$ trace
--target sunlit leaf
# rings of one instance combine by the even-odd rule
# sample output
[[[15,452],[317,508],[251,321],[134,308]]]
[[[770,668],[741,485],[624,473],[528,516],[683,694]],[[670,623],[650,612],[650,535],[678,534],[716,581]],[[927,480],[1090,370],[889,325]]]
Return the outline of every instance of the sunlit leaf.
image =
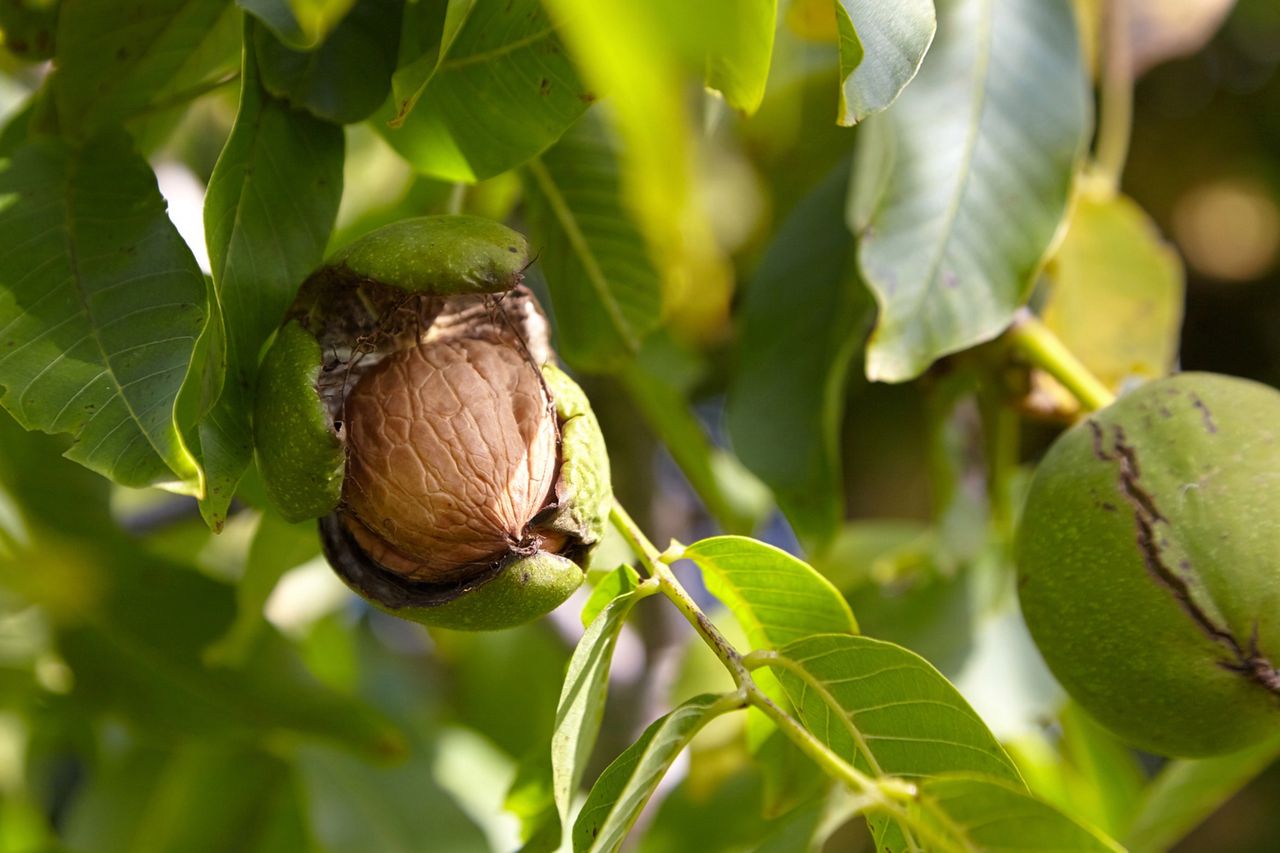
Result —
[[[559,350],[573,366],[587,370],[613,370],[638,351],[643,338],[661,322],[661,279],[648,254],[643,237],[622,204],[617,156],[612,141],[597,112],[586,114],[555,146],[527,164],[527,210],[533,243],[550,288],[556,317]]]
[[[853,240],[841,218],[849,170],[838,168],[795,208],[779,229],[743,296],[737,366],[729,392],[727,421],[734,447],[748,467],[768,484],[801,540],[817,551],[834,536],[844,515],[840,439],[849,366],[858,354],[873,314],[873,306],[853,267]]]
[[[857,624],[845,600],[833,586],[810,566],[781,550],[754,539],[735,536],[720,536],[696,542],[685,549],[683,556],[694,561],[701,569],[709,591],[728,607],[744,628],[753,649],[776,649],[813,634],[857,633]]]
[[[915,80],[891,108],[864,129],[849,218],[861,237],[860,266],[881,310],[868,350],[866,373],[872,380],[901,381],[921,374],[935,359],[994,337],[1004,329],[1026,297],[1065,212],[1073,174],[1088,128],[1085,77],[1070,0],[939,0],[938,34]]]
[[[605,770],[593,787],[573,827],[573,850],[578,851],[617,851],[673,761],[708,721],[732,708],[723,697],[704,695],[689,700],[655,722]]]
[[[64,131],[86,136],[146,106],[166,85],[211,30],[230,0],[131,0],[125,4],[90,2],[65,4],[60,11],[57,30],[54,93],[59,121]]]
[[[715,0],[692,5],[680,3],[678,10],[683,15],[699,11],[706,24],[700,31],[702,47],[706,50],[706,86],[722,93],[729,105],[747,114],[754,113],[763,99],[772,57],[778,0]]]
[[[594,94],[609,97],[613,124],[617,129],[621,154],[623,195],[651,249],[651,256],[663,276],[664,302],[677,329],[693,336],[706,335],[720,328],[727,315],[730,287],[728,272],[695,191],[695,153],[682,88],[685,58],[671,30],[671,20],[647,4],[601,3],[590,0],[547,0],[547,5]]]
[[[249,419],[260,348],[279,324],[299,285],[320,261],[334,221],[341,193],[344,143],[341,128],[291,108],[264,92],[259,84],[252,50],[247,49],[238,117],[210,180],[204,211],[207,244],[224,317],[228,375],[216,406],[201,424],[201,441],[207,456],[217,447],[222,464],[209,467],[209,492],[201,510],[214,527],[219,526],[252,453]]]
[[[1127,197],[1086,189],[1076,199],[1067,231],[1048,268],[1049,292],[1043,311],[1044,322],[1098,378],[1118,393],[1128,383],[1162,377],[1173,370],[1178,352],[1184,292],[1182,265],[1174,249],[1162,241],[1155,226],[1137,205]]]
[[[933,0],[904,0],[891,4],[870,0],[834,0],[839,49],[841,87],[839,122],[845,125],[852,125],[889,106],[916,74],[934,36],[936,24]]]
[[[623,589],[588,626],[571,657],[557,708],[555,732],[552,737],[553,792],[562,826],[567,826],[570,808],[595,744],[603,714],[608,685],[608,674],[618,636],[634,604],[643,596],[622,580],[630,569],[624,565],[613,573],[619,576],[617,586]]]
[[[987,775],[1021,788],[1025,787],[1014,765],[978,715],[937,670],[914,653],[890,643],[859,636],[827,634],[804,637],[782,648],[779,654],[791,664],[772,668],[805,727],[845,760],[875,776],[888,775],[912,779],[952,772],[969,772]],[[897,838],[897,824],[881,819],[874,827],[879,841]]]
[[[594,98],[579,79],[560,42],[558,31],[536,0],[477,0],[408,115],[398,114],[394,97],[373,120],[391,145],[420,173],[457,181],[473,182],[513,168],[546,149],[580,116]],[[389,121],[402,118],[398,127],[387,127]]]
[[[583,628],[587,628],[614,598],[632,591],[640,583],[639,576],[631,566],[623,566],[608,573],[596,583],[581,613]]]
[[[175,411],[206,316],[206,289],[196,261],[167,217],[151,168],[131,149],[127,135],[116,132],[94,138],[78,150],[54,138],[36,139],[21,148],[0,170],[0,230],[7,238],[0,260],[0,383],[6,390],[0,401],[24,427],[76,436],[67,456],[125,485],[161,484],[194,495],[203,489],[202,472],[185,444]]]
[[[910,814],[921,824],[922,834],[927,831],[928,849],[955,851],[1066,851],[1110,851],[1117,853],[1123,849],[1102,835],[1027,794],[1021,787],[1003,780],[958,774],[949,774],[922,781],[918,797],[909,805]]]

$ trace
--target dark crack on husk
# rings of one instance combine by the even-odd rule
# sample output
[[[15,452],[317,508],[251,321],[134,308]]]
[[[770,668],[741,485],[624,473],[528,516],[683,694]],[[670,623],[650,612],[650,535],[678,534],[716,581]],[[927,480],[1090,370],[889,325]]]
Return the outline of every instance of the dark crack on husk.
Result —
[[[1216,625],[1195,600],[1186,581],[1165,563],[1156,534],[1157,525],[1171,523],[1160,512],[1153,497],[1140,483],[1140,470],[1136,449],[1128,443],[1125,431],[1120,425],[1113,425],[1112,450],[1107,451],[1102,426],[1093,420],[1089,420],[1094,455],[1102,461],[1117,464],[1119,490],[1134,512],[1137,544],[1145,566],[1154,579],[1166,588],[1199,629],[1228,652],[1229,657],[1218,662],[1221,667],[1249,678],[1273,693],[1280,694],[1280,673],[1258,647],[1256,624],[1247,649],[1228,631]]]

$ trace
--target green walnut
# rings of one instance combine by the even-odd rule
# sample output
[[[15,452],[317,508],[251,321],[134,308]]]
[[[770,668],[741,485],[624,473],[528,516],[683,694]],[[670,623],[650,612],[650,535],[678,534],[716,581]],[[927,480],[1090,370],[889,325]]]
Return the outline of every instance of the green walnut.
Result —
[[[374,231],[342,250],[305,282],[263,362],[254,417],[258,462],[270,497],[287,519],[318,518],[326,558],[350,588],[387,612],[426,624],[470,630],[510,627],[542,615],[561,603],[583,580],[586,559],[602,535],[612,497],[603,438],[583,392],[553,362],[546,319],[520,278],[529,258],[524,238],[496,222],[471,217],[441,216],[407,220]]]
[[[1124,739],[1148,751],[1173,756],[1200,756],[1236,750],[1280,733],[1280,507],[1280,392],[1254,382],[1211,374],[1186,373],[1144,385],[1065,433],[1050,449],[1032,482],[1016,543],[1020,599],[1028,628],[1049,666],[1068,692],[1090,713]]]

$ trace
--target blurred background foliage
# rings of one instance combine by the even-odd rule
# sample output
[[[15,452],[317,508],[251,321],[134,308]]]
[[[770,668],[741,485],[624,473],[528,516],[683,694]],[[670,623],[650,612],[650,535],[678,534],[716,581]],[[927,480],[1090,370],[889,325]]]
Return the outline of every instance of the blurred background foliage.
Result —
[[[550,181],[566,169],[612,170],[614,187],[647,164],[631,162],[622,178],[599,145],[605,117],[624,129],[652,104],[675,110],[657,142],[693,151],[689,174],[666,174],[633,224],[653,245],[672,240],[662,217],[691,202],[702,212],[705,244],[673,262],[679,268],[633,257],[637,293],[661,277],[667,305],[662,327],[653,307],[636,303],[625,319],[643,345],[634,358],[590,348],[600,341],[561,340],[569,365],[613,363],[617,369],[582,376],[605,429],[618,492],[656,541],[690,541],[718,529],[755,534],[791,550],[801,550],[848,595],[864,632],[920,651],[953,681],[1009,746],[1035,790],[1143,849],[1272,850],[1280,834],[1280,766],[1272,766],[1273,750],[1215,760],[1213,773],[1189,765],[1160,778],[1172,803],[1180,783],[1190,792],[1182,823],[1143,825],[1144,781],[1163,769],[1115,743],[1062,700],[1011,609],[998,516],[1016,504],[1019,468],[1045,445],[1057,427],[1025,426],[1004,502],[983,493],[982,395],[963,363],[943,362],[919,380],[895,386],[866,383],[854,348],[870,329],[873,307],[853,273],[853,240],[842,220],[855,129],[837,125],[840,70],[829,3],[781,3],[772,67],[758,110],[746,119],[722,98],[704,94],[683,53],[709,35],[674,26],[644,47],[673,59],[655,67],[653,86],[674,86],[680,97],[664,100],[638,84],[584,119],[530,170],[477,175],[437,149],[408,148],[388,125],[396,106],[366,79],[345,80],[326,117],[347,121],[345,187],[330,250],[385,222],[448,209],[512,221],[543,235]],[[61,458],[62,439],[24,431],[0,413],[0,851],[513,851],[521,844],[519,817],[537,814],[551,794],[522,783],[546,758],[561,675],[579,632],[584,592],[548,619],[516,630],[476,635],[428,631],[375,612],[349,594],[318,559],[313,530],[289,526],[267,512],[250,474],[224,531],[207,529],[191,500],[152,490],[124,490]],[[1178,363],[1280,384],[1280,8],[1273,0],[1238,0],[1219,29],[1216,19],[1143,66],[1134,101],[1132,147],[1122,186],[1177,248],[1186,264],[1186,301]],[[695,740],[643,821],[635,849],[676,851],[795,850],[825,815],[779,778],[766,778],[748,760],[741,720],[718,721]],[[175,78],[171,93],[207,86],[200,99],[164,101],[131,120],[130,132],[155,168],[171,217],[208,273],[202,218],[204,191],[237,109],[241,8],[228,5],[202,44],[198,79]],[[668,607],[644,605],[623,633],[612,676],[611,699],[590,778],[673,702],[722,686],[726,676]],[[0,107],[11,118],[40,85],[56,3],[1,0]],[[324,65],[288,62],[287,51],[314,45],[351,3],[299,2],[264,50],[281,52],[270,84],[315,104]],[[323,50],[369,58],[371,79],[396,67],[381,24],[400,4],[360,0]],[[551,256],[528,271],[543,293],[575,278]],[[836,833],[828,849],[853,850],[870,842],[858,825]],[[808,438],[778,452],[769,442],[780,430]],[[1177,20],[1185,3],[1144,2]],[[594,563],[602,570],[623,558],[606,545]],[[1223,800],[1222,808],[1182,841],[1185,832]],[[0,135],[0,149],[10,150],[16,120]],[[1096,13],[1096,0],[1079,0],[1084,21]],[[590,38],[591,18],[567,42]],[[622,72],[592,65],[592,80]]]

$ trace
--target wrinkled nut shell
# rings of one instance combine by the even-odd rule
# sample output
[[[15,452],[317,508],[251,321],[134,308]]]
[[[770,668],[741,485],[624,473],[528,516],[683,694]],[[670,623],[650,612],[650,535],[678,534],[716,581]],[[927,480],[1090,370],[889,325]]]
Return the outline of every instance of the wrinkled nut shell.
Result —
[[[512,553],[531,553],[544,544],[529,524],[548,501],[556,476],[558,445],[556,417],[539,374],[521,349],[485,339],[464,337],[417,345],[389,356],[359,380],[344,404],[349,461],[342,495],[348,528],[369,556],[388,569],[418,581],[454,582]]]

